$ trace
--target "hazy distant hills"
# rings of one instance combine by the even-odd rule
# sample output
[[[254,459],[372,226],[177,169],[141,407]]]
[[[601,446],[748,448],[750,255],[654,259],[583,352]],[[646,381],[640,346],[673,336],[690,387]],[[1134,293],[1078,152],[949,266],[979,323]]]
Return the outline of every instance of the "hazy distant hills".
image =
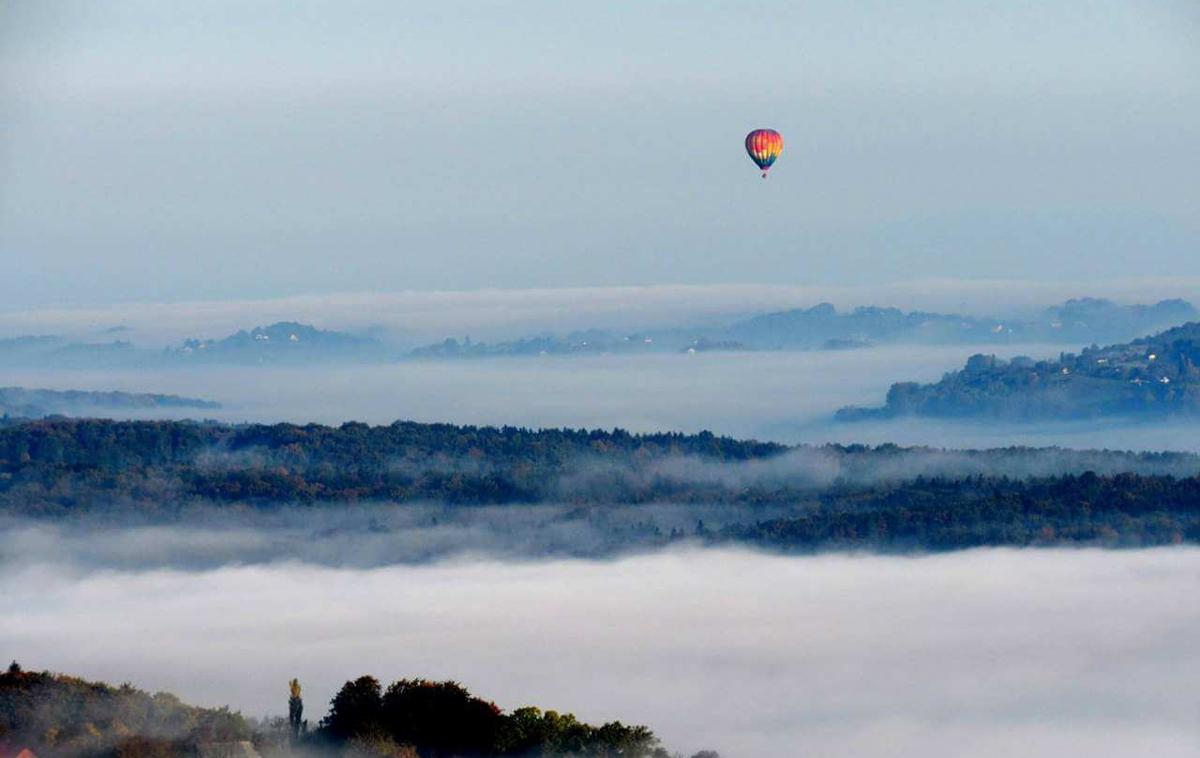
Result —
[[[689,338],[673,333],[638,333],[622,335],[598,329],[571,332],[562,336],[543,334],[495,343],[473,341],[468,337],[460,341],[454,338],[413,349],[410,357],[444,359],[513,356],[591,354],[620,353],[625,354],[676,351],[692,342]]]
[[[0,387],[0,416],[27,418],[39,418],[52,415],[89,416],[104,415],[108,413],[156,409],[216,409],[221,407],[219,403],[206,400],[169,395],[140,393],[34,389],[15,387]]]
[[[312,326],[295,322],[278,322],[273,324],[240,331],[222,339],[188,339],[179,347],[168,349],[165,354],[167,359],[185,363],[209,362],[220,363],[266,363],[321,359],[348,359],[379,358],[384,351],[383,346],[372,339],[336,331],[321,330]]]
[[[1152,305],[1120,305],[1104,299],[1083,298],[1071,300],[1045,310],[1040,316],[1030,319],[1007,319],[996,317],[975,317],[915,311],[905,312],[895,308],[861,307],[849,312],[839,312],[830,304],[761,315],[729,326],[720,337],[762,349],[813,348],[875,343],[900,343],[943,344],[993,342],[1058,342],[1127,340],[1147,332],[1179,324],[1197,317],[1198,311],[1184,300],[1165,300]]]
[[[1193,305],[1183,300],[1166,300],[1150,305],[1120,305],[1104,299],[1081,298],[1049,308],[1032,318],[1018,319],[967,316],[867,306],[844,312],[825,302],[809,308],[766,313],[725,325],[617,334],[602,330],[576,331],[563,336],[544,334],[491,344],[453,338],[416,349],[411,355],[426,358],[472,358],[502,356],[737,350],[790,350],[845,349],[881,344],[940,344],[1106,342],[1125,340],[1200,317]]]
[[[7,367],[99,368],[109,368],[135,365],[153,353],[139,350],[127,341],[120,340],[96,343],[71,341],[61,336],[40,335],[0,339],[0,365]]]
[[[1085,298],[1067,301],[1028,318],[977,317],[869,306],[841,312],[827,302],[809,308],[767,313],[725,324],[616,333],[601,329],[578,330],[565,334],[542,333],[493,343],[451,338],[404,352],[378,339],[376,335],[326,330],[293,321],[283,321],[214,339],[190,338],[165,349],[141,348],[126,340],[89,342],[48,335],[0,339],[0,366],[60,368],[156,368],[219,364],[246,365],[299,364],[322,362],[362,363],[420,359],[449,359],[515,356],[727,351],[732,350],[824,350],[860,348],[878,344],[1101,343],[1121,341],[1200,318],[1192,304],[1182,300],[1166,300],[1150,305],[1120,305],[1104,299]]]
[[[1063,353],[1058,360],[1038,361],[1022,356],[1006,361],[991,355],[973,354],[963,369],[946,374],[940,382],[929,384],[905,382],[893,384],[882,408],[843,408],[836,416],[842,420],[874,419],[910,415],[949,418],[987,418],[1026,421],[1124,416],[1154,417],[1178,414],[1193,414],[1200,411],[1200,323],[1194,322],[1129,342],[1085,349],[1079,354]]]
[[[376,361],[396,358],[396,353],[371,337],[321,329],[295,322],[279,322],[241,331],[220,339],[186,339],[181,344],[161,350],[136,347],[128,341],[94,342],[71,341],[59,336],[25,336],[0,340],[0,362],[9,366],[67,368],[146,368],[183,367],[204,364],[226,364],[247,365],[331,361]]]

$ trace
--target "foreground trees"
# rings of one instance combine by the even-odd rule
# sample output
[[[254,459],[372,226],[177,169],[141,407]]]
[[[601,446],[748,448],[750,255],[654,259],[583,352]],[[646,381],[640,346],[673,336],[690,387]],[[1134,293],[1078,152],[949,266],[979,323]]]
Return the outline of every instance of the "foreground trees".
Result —
[[[209,709],[187,705],[170,693],[149,694],[126,683],[118,687],[48,672],[25,672],[15,662],[0,677],[0,750],[30,748],[35,754],[69,758],[98,756],[128,758],[176,758],[213,755],[254,755],[307,758],[503,758],[669,758],[649,728],[612,722],[597,726],[582,723],[572,715],[527,706],[507,714],[490,702],[474,696],[458,683],[403,678],[384,689],[375,677],[365,676],[346,682],[331,701],[329,712],[316,730],[297,729],[298,719],[272,718],[257,723],[225,708]],[[290,682],[290,710],[299,698],[299,682]]]
[[[473,696],[458,683],[410,679],[398,680],[384,690],[376,678],[364,675],[345,684],[331,702],[330,711],[312,740],[372,755],[389,756],[418,756],[422,758],[490,758],[494,756],[571,756],[605,758],[664,758],[668,755],[648,728],[612,722],[596,727],[578,721],[573,715],[527,707],[505,714],[495,704]]]
[[[198,745],[246,740],[251,736],[250,728],[241,715],[225,709],[206,709],[187,705],[169,693],[150,694],[125,683],[118,687],[47,672],[27,672],[14,662],[0,677],[0,744],[32,749],[36,754],[70,758],[101,755],[138,756],[165,756],[186,755]]]

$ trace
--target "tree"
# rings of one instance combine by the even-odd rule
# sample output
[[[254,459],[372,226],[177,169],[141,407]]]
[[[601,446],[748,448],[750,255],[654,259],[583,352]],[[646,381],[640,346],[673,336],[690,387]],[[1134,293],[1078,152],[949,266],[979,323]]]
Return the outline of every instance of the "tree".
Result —
[[[302,728],[303,702],[301,696],[301,687],[298,679],[293,678],[289,683],[289,687],[290,695],[288,703],[288,718],[293,740],[300,738]]]
[[[397,743],[414,745],[424,753],[433,756],[489,755],[492,751],[500,725],[500,710],[495,704],[473,696],[457,682],[431,682],[420,678],[394,682],[383,695],[383,722],[388,732]]]
[[[343,741],[355,737],[368,737],[383,733],[382,720],[382,705],[381,686],[378,680],[370,676],[362,676],[357,679],[346,683],[331,701],[330,711],[323,721],[322,726],[330,736]]]

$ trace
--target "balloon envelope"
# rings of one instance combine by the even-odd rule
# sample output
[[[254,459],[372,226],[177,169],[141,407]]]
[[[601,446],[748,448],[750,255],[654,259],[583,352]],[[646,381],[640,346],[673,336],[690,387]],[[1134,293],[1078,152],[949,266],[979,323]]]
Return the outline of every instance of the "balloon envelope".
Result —
[[[746,151],[750,157],[766,175],[766,171],[770,168],[782,151],[783,147],[783,138],[777,131],[770,129],[756,129],[748,134],[745,139]]]

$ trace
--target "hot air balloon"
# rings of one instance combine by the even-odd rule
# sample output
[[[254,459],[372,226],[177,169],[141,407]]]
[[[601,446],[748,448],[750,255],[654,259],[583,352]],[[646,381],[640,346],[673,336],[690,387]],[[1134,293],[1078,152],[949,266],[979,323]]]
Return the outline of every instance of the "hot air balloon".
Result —
[[[762,171],[762,177],[766,179],[770,168],[782,151],[783,147],[783,138],[777,131],[770,129],[756,129],[748,134],[745,139],[745,146],[747,153]]]

